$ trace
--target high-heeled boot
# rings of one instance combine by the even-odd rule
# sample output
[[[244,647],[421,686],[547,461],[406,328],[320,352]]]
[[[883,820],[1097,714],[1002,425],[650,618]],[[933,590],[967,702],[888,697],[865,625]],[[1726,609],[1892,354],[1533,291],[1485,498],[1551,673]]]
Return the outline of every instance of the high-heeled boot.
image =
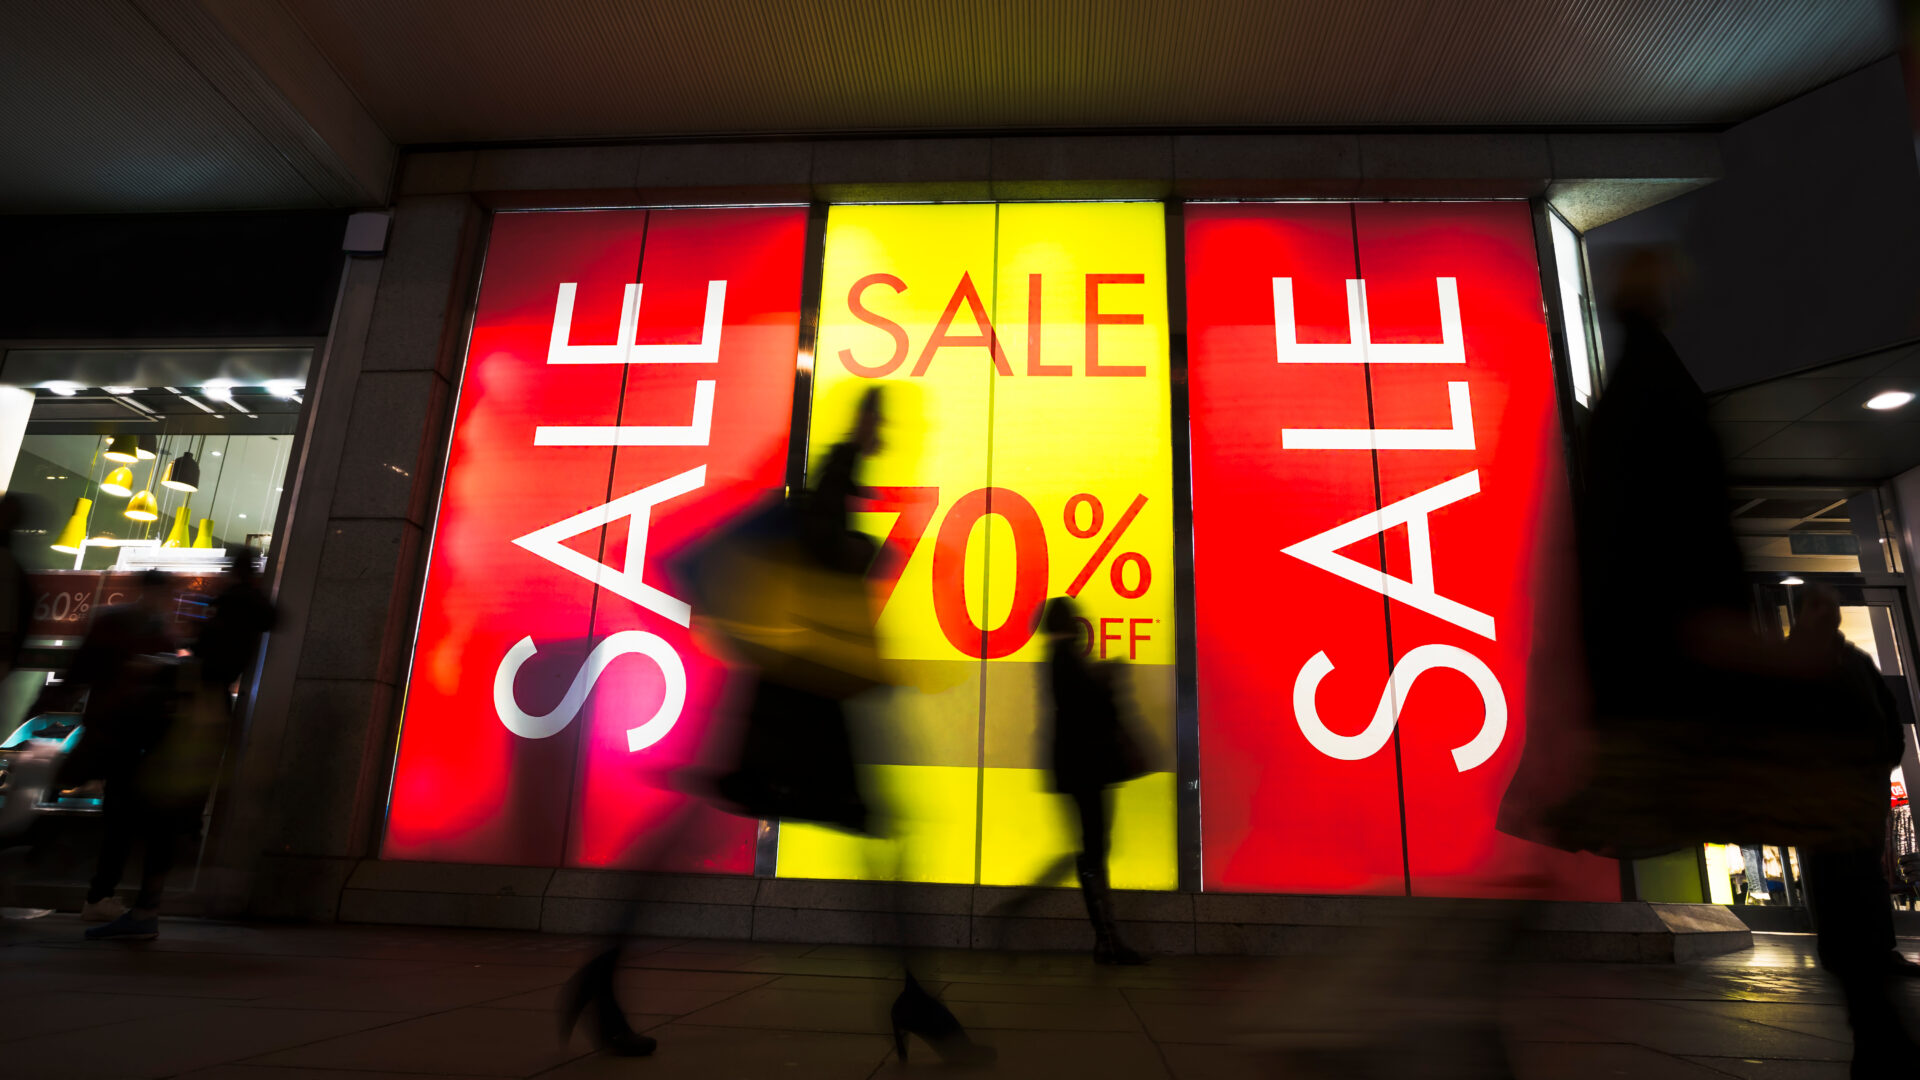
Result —
[[[561,1041],[566,1041],[584,1014],[590,1011],[590,1036],[597,1048],[618,1056],[634,1057],[650,1055],[657,1047],[656,1039],[633,1031],[618,1001],[614,988],[614,979],[619,957],[619,949],[609,949],[588,962],[562,989],[559,1012]]]
[[[984,1065],[992,1062],[996,1055],[993,1048],[972,1042],[957,1019],[947,1007],[922,988],[910,971],[905,977],[905,987],[892,1005],[891,1020],[896,1051],[903,1065],[908,1059],[908,1035],[916,1035],[928,1042],[944,1061],[957,1064]]]
[[[1077,862],[1079,882],[1090,922],[1095,933],[1095,959],[1098,964],[1135,966],[1148,963],[1147,958],[1124,944],[1119,937],[1112,907],[1111,894],[1105,864],[1082,855]]]

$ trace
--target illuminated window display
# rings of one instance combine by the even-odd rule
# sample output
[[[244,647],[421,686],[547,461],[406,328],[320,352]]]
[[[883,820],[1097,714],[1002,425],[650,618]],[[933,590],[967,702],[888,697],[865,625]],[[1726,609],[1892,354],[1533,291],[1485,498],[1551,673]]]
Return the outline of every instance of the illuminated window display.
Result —
[[[262,558],[271,551],[289,474],[311,352],[306,348],[19,349],[8,353],[0,381],[26,408],[0,417],[0,447],[12,448],[7,491],[25,497],[29,515],[13,551],[28,572],[35,597],[28,642],[37,648],[72,649],[86,630],[93,607],[114,603],[130,574],[152,568],[174,573],[182,637],[188,637],[232,545],[250,545]]]
[[[781,827],[778,874],[805,877],[896,876],[914,880],[1008,885],[1031,883],[1076,843],[1063,800],[1048,791],[1039,741],[1044,643],[1033,631],[1040,607],[1050,595],[1073,595],[1085,611],[1088,646],[1099,659],[1119,664],[1151,758],[1151,773],[1118,789],[1114,823],[1113,882],[1124,889],[1174,887],[1172,479],[1163,209],[1156,203],[834,207],[828,221],[810,453],[817,463],[849,429],[857,402],[869,386],[885,385],[888,424],[861,480],[879,495],[860,522],[887,545],[879,640],[908,686],[887,699],[890,758],[875,769],[875,785],[896,808],[918,862],[895,870],[881,863],[875,845],[815,826]]]
[[[410,678],[383,852],[389,858],[745,873],[752,871],[756,828],[661,785],[697,753],[725,687],[727,668],[691,634],[689,608],[660,569],[693,540],[782,487],[792,400],[805,210],[769,209],[502,213],[493,228],[450,449]]]
[[[1495,821],[1523,751],[1551,757],[1573,652],[1570,521],[1546,325],[1528,210],[1523,203],[1443,204],[1202,204],[1186,208],[1203,868],[1207,889],[1502,896],[1545,873],[1563,898],[1618,898],[1614,863],[1549,850],[1500,832]]]
[[[1550,787],[1575,703],[1571,540],[1562,438],[1532,224],[1526,203],[1188,204],[1184,215],[1188,415],[1174,415],[1166,208],[1154,202],[833,206],[825,213],[813,351],[799,353],[808,212],[802,208],[510,212],[496,215],[469,348],[411,671],[383,854],[391,858],[1015,885],[1037,882],[1074,844],[1070,808],[1047,788],[1042,742],[1044,646],[1033,627],[1048,596],[1074,595],[1084,615],[1083,648],[1120,671],[1149,768],[1117,791],[1112,878],[1118,888],[1173,889],[1187,864],[1205,889],[1482,895],[1618,898],[1616,864],[1552,851],[1501,832],[1495,820],[1524,756]],[[873,731],[872,785],[912,861],[846,832],[789,822],[772,831],[717,812],[663,780],[693,762],[723,704],[727,666],[687,629],[694,615],[665,567],[718,525],[782,489],[791,437],[814,469],[851,428],[859,400],[882,386],[884,426],[854,522],[881,551],[872,580],[880,650],[901,685],[855,706]],[[1178,785],[1176,644],[1184,591],[1194,602],[1198,762],[1196,785]],[[1193,576],[1175,573],[1175,424],[1191,428]],[[810,376],[806,430],[792,430],[796,365]],[[1200,844],[1180,851],[1182,819]]]

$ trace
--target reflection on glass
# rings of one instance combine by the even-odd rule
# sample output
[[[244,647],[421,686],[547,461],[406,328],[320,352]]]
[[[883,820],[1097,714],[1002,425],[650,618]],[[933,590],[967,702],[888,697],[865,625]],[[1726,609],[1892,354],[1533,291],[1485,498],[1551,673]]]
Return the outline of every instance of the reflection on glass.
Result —
[[[163,551],[181,552],[187,562],[217,560],[217,555],[193,556],[186,552],[244,543],[265,550],[273,533],[304,382],[286,377],[304,372],[310,351],[298,350],[176,350],[161,356],[128,356],[121,350],[10,353],[3,380],[37,388],[7,489],[28,499],[29,512],[17,552],[27,570],[94,570],[151,563]],[[98,369],[121,375],[139,374],[143,362],[176,385],[150,385],[147,379],[112,379],[111,385],[74,378],[34,378],[69,369],[74,376]],[[225,374],[237,364],[271,369],[278,377],[254,386]],[[114,449],[136,447],[141,451],[128,460]]]
[[[1731,489],[1731,518],[1747,569],[1756,572],[1803,573],[1862,573],[1860,542],[1848,506],[1859,491],[1833,488],[1747,488]]]

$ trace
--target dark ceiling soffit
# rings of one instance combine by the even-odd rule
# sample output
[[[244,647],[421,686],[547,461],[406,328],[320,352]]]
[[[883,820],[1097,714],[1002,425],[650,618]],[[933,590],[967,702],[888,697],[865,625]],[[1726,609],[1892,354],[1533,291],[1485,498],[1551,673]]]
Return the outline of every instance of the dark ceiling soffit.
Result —
[[[1920,336],[1912,337],[1831,360],[1826,360],[1765,378],[1715,391],[1708,395],[1709,401],[1718,401],[1731,395],[1756,387],[1782,381],[1816,374],[1824,369],[1906,349],[1920,346]]]
[[[1721,134],[1735,123],[1645,126],[1597,125],[1505,126],[1411,126],[1407,125],[1131,127],[951,129],[922,129],[784,132],[718,132],[714,133],[483,141],[422,142],[400,146],[400,154],[501,150],[534,150],[564,148],[598,148],[703,144],[850,142],[902,140],[1158,136],[1238,136],[1417,135],[1546,135],[1559,134],[1606,135]]]

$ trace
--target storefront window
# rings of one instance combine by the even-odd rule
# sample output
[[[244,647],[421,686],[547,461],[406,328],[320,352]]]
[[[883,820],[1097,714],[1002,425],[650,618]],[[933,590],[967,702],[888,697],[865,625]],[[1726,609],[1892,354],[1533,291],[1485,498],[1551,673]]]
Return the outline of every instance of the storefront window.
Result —
[[[1732,521],[1747,569],[1756,572],[1797,573],[1861,573],[1860,542],[1850,510],[1858,491],[1834,488],[1749,488],[1732,489]]]
[[[1556,213],[1549,211],[1547,215],[1550,225],[1571,386],[1576,403],[1589,407],[1593,396],[1596,348],[1589,334],[1590,320],[1590,303],[1584,250],[1580,237],[1567,222]]]
[[[1873,583],[1879,576],[1898,572],[1895,521],[1871,489],[1781,486],[1732,488],[1731,518],[1758,600],[1756,608],[1766,628],[1784,638],[1793,633],[1799,594],[1816,582],[1834,588],[1839,596],[1840,635],[1872,660],[1902,711],[1911,699],[1906,680],[1909,653],[1903,642],[1906,620],[1900,591]],[[1705,900],[1743,907],[1805,906],[1799,883],[1798,852],[1792,848],[1762,844],[1704,844]],[[1889,856],[1896,861],[1914,856],[1916,845],[1903,768],[1896,765],[1889,777]],[[1914,761],[1911,728],[1906,736],[1908,761]],[[1669,899],[1664,895],[1643,894],[1646,899]]]
[[[246,545],[265,555],[272,543],[310,358],[308,349],[184,350],[38,350],[9,353],[0,380],[34,394],[23,433],[12,434],[18,448],[9,468],[8,491],[28,498],[30,519],[16,553],[28,571],[196,570],[219,566],[229,545]]]

